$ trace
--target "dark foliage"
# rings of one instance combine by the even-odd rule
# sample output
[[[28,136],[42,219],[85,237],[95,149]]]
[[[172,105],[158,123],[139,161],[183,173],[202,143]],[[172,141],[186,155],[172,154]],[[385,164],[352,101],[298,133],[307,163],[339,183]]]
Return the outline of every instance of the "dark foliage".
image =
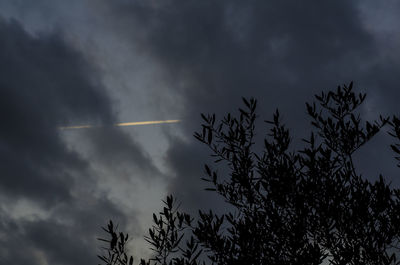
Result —
[[[328,264],[397,264],[400,230],[400,190],[390,186],[381,175],[377,181],[367,180],[357,173],[353,163],[353,154],[379,132],[383,126],[391,126],[390,135],[400,141],[400,121],[397,117],[389,118],[383,117],[373,122],[363,122],[357,109],[364,101],[366,95],[353,93],[352,84],[316,96],[317,103],[306,104],[308,114],[312,120],[312,131],[308,139],[304,139],[305,147],[296,151],[290,150],[291,138],[288,130],[281,122],[278,110],[268,122],[271,128],[263,143],[263,151],[257,154],[254,150],[255,141],[256,99],[243,99],[245,107],[236,118],[229,114],[217,123],[215,115],[202,115],[204,122],[201,132],[195,133],[195,137],[210,148],[216,164],[229,167],[229,176],[221,176],[209,165],[205,165],[205,181],[211,185],[208,189],[222,196],[232,209],[221,215],[200,211],[197,221],[187,214],[179,211],[172,196],[167,197],[163,211],[153,216],[154,224],[146,238],[155,254],[149,261],[141,260],[140,265],[160,264],[182,265],[213,264],[235,265],[250,264],[320,264],[324,261]],[[129,264],[124,248],[127,237],[123,234],[118,235],[111,222],[106,231],[111,237],[107,246],[108,256],[100,257],[105,264]],[[390,145],[394,152],[400,156],[400,143]]]

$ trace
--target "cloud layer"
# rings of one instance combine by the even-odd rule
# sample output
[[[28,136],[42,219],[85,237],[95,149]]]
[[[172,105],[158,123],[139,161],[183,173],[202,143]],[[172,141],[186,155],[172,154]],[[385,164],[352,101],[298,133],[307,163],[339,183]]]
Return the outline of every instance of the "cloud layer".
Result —
[[[70,148],[59,129],[60,125],[94,122],[106,125],[115,124],[115,116],[109,96],[100,82],[96,81],[96,73],[81,53],[66,44],[61,34],[55,33],[45,33],[34,36],[26,32],[18,22],[0,20],[0,111],[2,116],[0,128],[0,189],[1,193],[0,246],[3,250],[0,256],[0,263],[11,264],[81,264],[95,263],[96,242],[95,237],[109,218],[116,218],[123,227],[126,223],[126,216],[120,206],[110,200],[106,194],[97,188],[98,178],[92,164],[99,163],[109,163],[117,167],[129,164],[131,176],[135,173],[144,178],[159,174],[157,170],[138,144],[125,133],[111,126],[103,130],[88,130],[79,144],[85,146],[96,154],[90,161]],[[117,180],[110,176],[110,182]]]
[[[222,209],[225,205],[202,190],[206,185],[200,181],[204,162],[209,160],[208,150],[191,136],[200,127],[200,113],[217,113],[218,117],[239,107],[242,97],[255,96],[259,102],[260,125],[279,107],[287,125],[293,129],[295,141],[306,135],[309,124],[305,114],[304,102],[311,101],[314,94],[354,80],[357,89],[368,93],[368,99],[362,111],[367,118],[375,118],[379,112],[398,115],[400,39],[396,38],[398,5],[393,1],[378,4],[372,1],[299,2],[295,1],[241,1],[237,0],[201,1],[151,1],[127,0],[65,1],[40,0],[30,4],[0,2],[2,16],[16,18],[0,21],[0,112],[2,116],[0,127],[0,198],[0,264],[95,264],[96,245],[94,237],[108,218],[117,218],[123,226],[134,227],[134,233],[141,233],[143,220],[150,220],[149,212],[158,212],[154,207],[166,193],[174,193],[183,202],[182,207],[193,212],[198,208],[213,206]],[[391,167],[395,162],[386,146],[391,139],[382,136],[361,152],[364,158],[358,161],[360,169],[369,177],[374,178],[381,171],[393,179],[397,172]],[[178,125],[144,129],[139,133],[106,126],[119,122],[121,117],[140,117],[151,112],[155,119],[183,119]],[[73,132],[61,132],[57,127],[85,123],[106,125],[102,130],[90,129],[78,135]],[[154,185],[167,188],[154,195]],[[152,150],[150,156],[144,146]]]
[[[173,0],[160,3],[151,1],[118,1],[109,4],[120,18],[115,22],[123,38],[131,38],[141,50],[162,66],[165,81],[168,85],[169,93],[179,95],[182,106],[181,117],[186,121],[181,127],[184,135],[189,136],[200,127],[199,113],[206,112],[221,114],[234,111],[240,104],[240,98],[252,96],[259,100],[259,112],[263,119],[268,119],[275,108],[280,108],[289,127],[294,129],[296,141],[307,135],[309,122],[306,118],[304,103],[313,100],[313,94],[353,81],[361,92],[368,92],[369,98],[362,111],[369,118],[376,118],[379,111],[385,114],[397,112],[399,62],[399,49],[394,49],[388,58],[381,36],[369,26],[372,20],[369,3],[341,1],[329,2],[312,1],[306,4],[295,1],[202,1],[186,1],[182,3]],[[165,159],[177,176],[170,184],[170,191],[181,195],[182,199],[189,201],[189,209],[213,204],[213,200],[198,190],[203,186],[199,179],[202,173],[201,163],[207,160],[204,149],[191,138],[188,142],[172,136],[169,140],[170,147]],[[397,172],[389,165],[392,155],[386,147],[389,140],[385,137],[383,141],[372,143],[368,150],[363,150],[365,157],[359,161],[361,170],[371,177],[376,177],[380,169],[393,176]],[[384,10],[390,6],[379,6]],[[133,27],[122,27],[129,23]],[[379,157],[374,150],[379,150]]]

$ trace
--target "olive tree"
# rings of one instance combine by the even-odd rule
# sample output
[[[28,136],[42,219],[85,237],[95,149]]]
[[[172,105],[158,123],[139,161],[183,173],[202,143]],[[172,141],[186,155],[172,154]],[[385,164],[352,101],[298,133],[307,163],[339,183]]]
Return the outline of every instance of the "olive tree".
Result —
[[[397,264],[400,230],[400,189],[391,186],[382,175],[374,181],[363,177],[358,173],[353,161],[354,154],[386,126],[396,142],[400,140],[400,120],[395,117],[381,117],[376,121],[363,121],[359,112],[360,105],[364,102],[366,95],[354,93],[352,83],[339,87],[335,90],[315,96],[316,102],[306,104],[306,110],[311,120],[310,133],[303,146],[297,150],[292,147],[290,133],[281,120],[278,109],[270,120],[266,121],[269,131],[261,143],[256,142],[255,129],[257,119],[255,99],[243,99],[244,105],[236,116],[228,114],[218,122],[215,115],[202,115],[204,122],[200,131],[193,136],[209,148],[215,160],[214,165],[206,165],[203,180],[210,184],[207,190],[218,193],[229,206],[224,214],[215,214],[211,208],[208,212],[200,211],[196,218],[180,210],[173,196],[167,196],[161,213],[152,215],[154,223],[145,239],[154,253],[150,259],[140,261],[140,265],[186,265],[209,264],[227,265],[252,264],[335,264]],[[119,233],[110,220],[106,229],[106,250],[100,258],[105,264],[133,264],[133,258],[126,253],[127,234]],[[390,146],[396,155],[400,155],[399,142]],[[217,170],[222,167],[228,168],[229,175],[220,175]]]

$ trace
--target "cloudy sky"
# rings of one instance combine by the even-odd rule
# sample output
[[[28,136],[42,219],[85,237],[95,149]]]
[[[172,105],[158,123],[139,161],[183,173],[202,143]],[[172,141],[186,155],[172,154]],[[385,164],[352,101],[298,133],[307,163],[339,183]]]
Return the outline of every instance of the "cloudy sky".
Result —
[[[97,264],[98,244],[95,239],[101,232],[100,227],[111,218],[133,236],[132,251],[136,257],[148,255],[147,248],[142,237],[150,224],[151,214],[161,207],[160,201],[169,193],[175,194],[188,211],[221,204],[215,202],[216,198],[202,190],[205,186],[200,180],[209,151],[191,136],[200,126],[200,112],[222,114],[235,111],[240,105],[242,96],[258,98],[261,121],[270,117],[273,110],[279,107],[288,126],[293,129],[294,141],[304,136],[309,124],[305,114],[304,102],[312,100],[314,94],[354,81],[356,89],[369,95],[362,111],[365,117],[373,118],[380,114],[399,114],[400,82],[400,3],[394,0],[382,1],[261,1],[219,0],[212,1],[134,0],[0,0],[0,264],[65,265],[80,265]],[[397,172],[387,146],[391,139],[384,134],[364,149],[358,161],[360,170],[368,177],[375,178],[380,171],[396,184],[400,182],[395,177]],[[181,119],[181,123],[125,127],[111,127],[115,122]],[[59,126],[94,124],[92,129],[60,130]]]

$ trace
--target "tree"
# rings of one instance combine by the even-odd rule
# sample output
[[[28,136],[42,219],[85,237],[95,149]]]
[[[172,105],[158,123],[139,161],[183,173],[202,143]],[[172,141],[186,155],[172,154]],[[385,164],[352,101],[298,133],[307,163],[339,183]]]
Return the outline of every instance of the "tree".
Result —
[[[289,131],[281,121],[278,109],[268,122],[271,130],[264,140],[262,153],[254,152],[255,143],[256,99],[243,100],[245,107],[236,118],[229,114],[217,123],[215,115],[201,115],[204,121],[201,132],[194,133],[195,138],[209,147],[215,160],[215,169],[206,164],[204,181],[210,184],[209,191],[219,193],[231,207],[223,215],[200,211],[197,219],[179,210],[173,197],[168,196],[159,215],[153,214],[154,224],[145,238],[155,255],[147,261],[141,260],[140,265],[161,264],[185,265],[210,264],[232,265],[241,264],[334,264],[398,264],[400,227],[400,190],[393,187],[381,176],[375,181],[364,178],[358,173],[353,162],[354,153],[373,138],[385,125],[391,128],[389,134],[400,141],[400,120],[396,117],[380,117],[378,121],[363,122],[357,110],[367,95],[353,93],[353,83],[316,96],[317,103],[306,104],[307,112],[311,119],[312,128],[308,139],[304,139],[304,147],[299,150],[291,150],[291,139]],[[106,264],[132,264],[133,260],[129,260],[124,247],[128,235],[118,234],[111,221],[106,231],[111,236],[106,241],[107,254],[99,258]],[[228,166],[229,176],[220,176],[216,169],[221,166]],[[400,144],[390,145],[395,154],[400,155]]]

